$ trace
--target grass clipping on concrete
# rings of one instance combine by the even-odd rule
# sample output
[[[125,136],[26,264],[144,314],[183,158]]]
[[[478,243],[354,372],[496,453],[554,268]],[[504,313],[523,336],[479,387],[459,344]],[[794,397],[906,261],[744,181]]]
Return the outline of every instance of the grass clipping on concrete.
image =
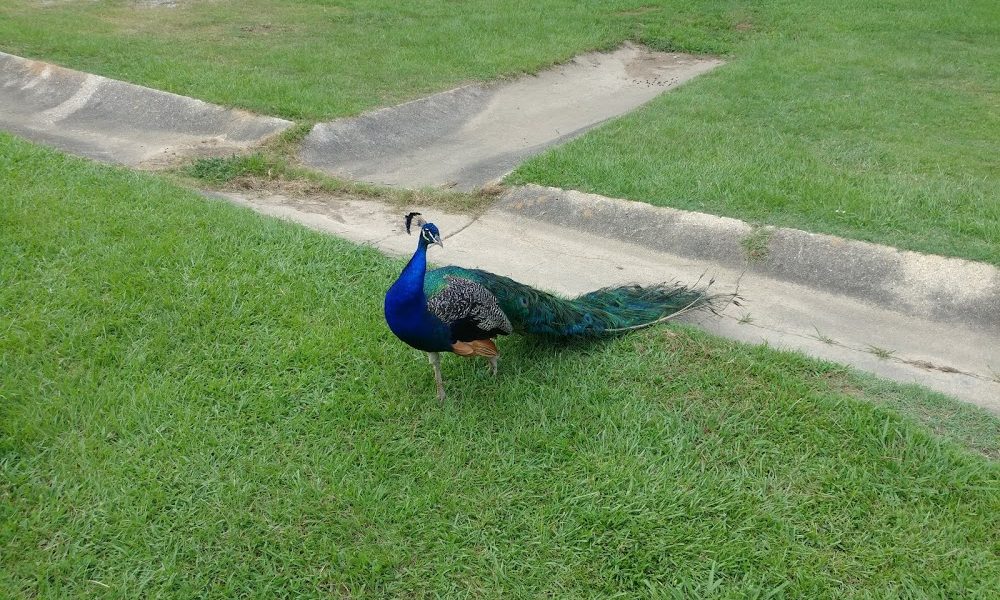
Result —
[[[275,151],[269,146],[260,151],[225,157],[200,158],[169,172],[181,183],[208,190],[269,194],[279,194],[292,197],[307,197],[313,200],[336,200],[346,198],[370,198],[401,207],[432,206],[453,212],[479,213],[484,211],[506,189],[498,185],[492,185],[470,192],[432,187],[417,189],[396,188],[347,180],[317,172],[300,166],[294,157]]]
[[[439,409],[427,360],[394,339],[382,322],[381,296],[403,265],[375,252],[193,194],[160,178],[70,159],[0,134],[0,466],[0,597],[414,597],[460,595],[491,597],[703,597],[985,597],[1000,587],[1000,462],[1000,430],[997,419],[934,394],[869,380],[802,356],[726,342],[683,327],[658,328],[595,345],[546,347],[524,339],[504,339],[501,375],[494,380],[479,363],[445,360],[451,401]]]

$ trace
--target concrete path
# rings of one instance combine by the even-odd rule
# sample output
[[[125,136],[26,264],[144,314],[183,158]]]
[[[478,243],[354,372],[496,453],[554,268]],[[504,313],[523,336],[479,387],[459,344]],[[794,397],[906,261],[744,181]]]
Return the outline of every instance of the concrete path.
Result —
[[[290,126],[292,122],[224,108],[193,99],[63,68],[43,62],[33,61],[0,52],[0,129],[76,154],[103,161],[138,167],[156,167],[175,162],[179,156],[223,155],[258,143]]]
[[[723,63],[718,59],[654,52],[627,44],[613,53],[588,53],[553,69],[505,83],[466,86],[398,106],[316,126],[304,142],[300,157],[306,164],[330,174],[373,183],[406,187],[453,186],[463,190],[480,187],[505,175],[527,157],[573,137],[606,120],[628,112],[665,91]]]
[[[509,191],[493,209],[478,217],[417,208],[438,225],[446,237],[444,249],[432,251],[432,262],[483,268],[552,291],[573,295],[606,285],[635,282],[648,283],[676,279],[692,283],[707,273],[721,292],[738,288],[747,301],[742,308],[730,306],[721,318],[706,314],[697,319],[706,330],[733,339],[800,351],[902,382],[921,384],[1000,414],[1000,270],[982,264],[906,252],[875,245],[784,229],[773,231],[769,260],[747,267],[741,241],[752,228],[735,220],[532,186]],[[214,194],[265,214],[287,219],[401,256],[411,254],[417,241],[403,232],[400,209],[361,199],[294,198],[277,195]],[[800,258],[816,268],[798,269]],[[840,260],[819,263],[832,255]],[[570,210],[562,202],[577,202]],[[891,354],[880,359],[880,349]],[[969,286],[953,288],[959,281]]]

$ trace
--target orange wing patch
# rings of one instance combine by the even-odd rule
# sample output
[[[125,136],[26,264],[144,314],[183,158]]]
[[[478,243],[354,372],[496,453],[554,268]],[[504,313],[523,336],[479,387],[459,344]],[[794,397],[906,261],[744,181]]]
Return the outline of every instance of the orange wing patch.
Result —
[[[457,342],[452,345],[452,349],[455,354],[465,357],[474,356],[496,357],[500,355],[494,342],[488,338],[484,340],[477,340],[469,342]]]

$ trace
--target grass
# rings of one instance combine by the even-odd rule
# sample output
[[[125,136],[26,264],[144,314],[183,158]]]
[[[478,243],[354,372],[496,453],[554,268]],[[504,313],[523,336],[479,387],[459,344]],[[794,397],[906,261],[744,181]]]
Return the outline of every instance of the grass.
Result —
[[[235,155],[229,158],[221,157],[202,158],[196,160],[182,171],[193,178],[217,185],[230,183],[241,177],[255,177],[263,179],[272,179],[277,171],[282,166],[273,164],[262,152],[245,155]]]
[[[219,202],[208,202],[160,177],[96,165],[0,136],[0,442],[0,596],[18,597],[539,597],[867,597],[920,596],[986,598],[1000,585],[1000,420],[919,388],[896,386],[796,355],[719,340],[685,327],[652,330],[595,345],[547,347],[528,340],[503,340],[502,375],[493,380],[480,362],[445,361],[451,403],[438,409],[427,359],[392,338],[381,318],[381,295],[403,265],[399,260]]]
[[[522,165],[510,180],[562,187],[881,243],[913,250],[972,259],[1000,265],[1000,48],[1000,4],[987,0],[945,3],[928,0],[900,0],[876,3],[843,2],[820,5],[810,2],[780,2],[758,12],[771,33],[754,36],[737,47],[729,64],[659,98],[634,113]]]
[[[755,225],[747,236],[741,240],[741,245],[746,255],[747,261],[751,263],[766,261],[770,253],[770,242],[773,235],[773,229],[765,226]]]
[[[422,2],[418,5],[358,0],[333,3],[283,0],[180,1],[178,8],[138,8],[134,2],[53,2],[9,0],[0,7],[0,49],[215,102],[306,121],[333,118],[394,104],[474,80],[489,80],[537,70],[581,52],[635,40],[659,49],[726,54],[729,64],[576,141],[526,163],[509,180],[540,183],[836,235],[1000,265],[1000,86],[1000,5],[992,0],[840,2],[822,6],[803,0],[762,3],[735,0],[519,1]]]
[[[679,0],[662,3],[671,13],[643,10],[644,0],[547,0],[543,2],[467,0],[462,2],[433,0],[411,5],[375,0],[314,1],[280,0],[179,0],[177,8],[145,8],[132,2],[6,0],[0,7],[0,50],[50,60],[63,65],[215,102],[294,119],[327,119],[404,101],[474,80],[487,80],[537,70],[587,49],[612,47],[627,38],[636,38],[665,49],[677,47],[720,53],[748,34],[733,28],[749,11],[734,0],[711,1],[695,7]]]

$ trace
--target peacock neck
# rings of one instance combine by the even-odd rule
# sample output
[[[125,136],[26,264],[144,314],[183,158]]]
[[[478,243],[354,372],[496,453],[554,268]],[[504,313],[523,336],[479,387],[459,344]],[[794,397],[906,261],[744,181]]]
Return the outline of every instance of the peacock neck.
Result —
[[[424,277],[426,270],[426,257],[427,245],[421,241],[418,246],[416,251],[402,272],[399,278],[394,286],[400,294],[400,296],[425,300],[423,289]]]
[[[428,311],[427,297],[424,291],[424,283],[427,261],[426,256],[427,244],[422,242],[396,281],[388,291],[385,298],[384,313],[389,328],[401,339],[412,347],[428,352],[436,352],[449,351],[452,341],[448,326]]]

